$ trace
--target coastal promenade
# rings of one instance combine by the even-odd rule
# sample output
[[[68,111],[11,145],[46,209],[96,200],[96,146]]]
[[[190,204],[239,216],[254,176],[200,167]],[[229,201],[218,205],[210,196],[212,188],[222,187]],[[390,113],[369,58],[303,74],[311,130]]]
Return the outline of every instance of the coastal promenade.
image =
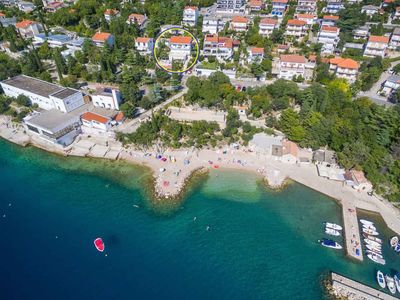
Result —
[[[333,294],[338,297],[344,297],[345,299],[356,300],[377,300],[381,299],[386,300],[393,300],[398,299],[390,295],[383,292],[360,283],[355,281],[348,278],[332,272],[331,274],[332,286]]]

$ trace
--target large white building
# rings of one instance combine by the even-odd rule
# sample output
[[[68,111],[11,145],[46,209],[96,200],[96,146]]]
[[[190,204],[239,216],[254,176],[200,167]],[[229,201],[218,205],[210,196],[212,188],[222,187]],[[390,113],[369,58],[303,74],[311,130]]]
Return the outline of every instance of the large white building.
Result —
[[[292,19],[288,21],[285,33],[286,36],[292,36],[297,38],[301,38],[305,36],[307,32],[307,24],[306,22],[301,20]]]
[[[2,81],[1,86],[5,94],[10,97],[17,97],[20,95],[24,95],[28,97],[33,104],[37,104],[41,108],[47,110],[55,109],[65,113],[71,112],[84,104],[83,94],[79,91],[74,89],[64,87],[24,75],[21,75]]]
[[[400,47],[400,28],[395,28],[392,34],[390,39],[390,43],[389,47],[392,49],[398,49],[396,48]]]
[[[135,47],[138,52],[142,55],[149,55],[153,53],[154,44],[154,40],[153,38],[143,37],[137,37],[135,41]]]
[[[232,58],[234,49],[234,43],[232,39],[227,37],[220,37],[216,35],[206,35],[204,40],[203,49],[203,54],[205,57],[209,56],[213,56],[220,60],[224,60]]]
[[[199,11],[197,7],[193,6],[186,6],[184,9],[183,13],[183,17],[182,24],[187,26],[191,26],[192,27],[196,25],[198,20],[199,15]]]
[[[224,13],[243,13],[245,10],[245,0],[217,0],[217,12]]]
[[[272,8],[271,15],[279,18],[283,17],[284,14],[288,5],[288,0],[272,0]]]
[[[298,0],[297,6],[296,8],[296,12],[305,13],[312,13],[316,12],[317,6],[317,0]]]
[[[216,34],[222,30],[224,26],[224,25],[223,21],[219,18],[215,17],[205,17],[203,18],[202,31],[203,33]]]
[[[365,48],[364,52],[364,56],[371,57],[375,57],[373,56],[380,57],[385,57],[389,42],[389,38],[385,36],[370,36]]]
[[[231,25],[231,29],[237,32],[243,32],[247,31],[249,20],[245,17],[239,16],[235,16],[232,18]]]
[[[322,44],[323,45],[321,51],[324,54],[331,54],[334,52],[337,45],[339,41],[339,33],[340,31],[338,27],[330,26],[322,26],[318,34],[318,43]]]
[[[259,34],[263,36],[269,36],[272,34],[273,30],[278,28],[278,23],[277,19],[269,18],[264,18],[260,20],[259,27]]]
[[[330,71],[334,73],[337,77],[347,79],[350,83],[354,83],[356,81],[358,73],[359,65],[355,60],[349,58],[345,58],[338,57],[330,59],[329,63]]]
[[[95,92],[95,93],[91,95],[93,105],[98,107],[115,110],[119,110],[119,105],[121,102],[121,95],[119,91],[115,89],[107,88],[103,88],[105,89],[100,89]]]
[[[186,60],[190,55],[192,47],[192,38],[187,36],[172,36],[169,40],[169,44],[170,52],[169,57],[170,61],[177,60]]]
[[[304,78],[305,76],[306,60],[304,56],[298,55],[281,55],[280,57],[278,78],[282,78],[284,79],[291,80],[296,76],[301,76]]]

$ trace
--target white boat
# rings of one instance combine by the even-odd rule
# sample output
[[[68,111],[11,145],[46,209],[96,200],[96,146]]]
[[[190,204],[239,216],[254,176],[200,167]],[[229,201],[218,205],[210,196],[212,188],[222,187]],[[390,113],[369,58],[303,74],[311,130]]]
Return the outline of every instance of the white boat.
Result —
[[[324,239],[322,239],[318,241],[322,246],[335,249],[342,249],[342,246],[336,242],[332,240],[323,238]]]
[[[395,275],[394,278],[395,284],[398,292],[400,293],[400,273],[399,273]]]
[[[380,254],[381,256],[382,252],[381,249],[378,249],[369,245],[366,245],[366,248],[371,251],[377,254]]]
[[[360,222],[365,225],[374,225],[374,223],[370,221],[364,219],[360,219]]]
[[[390,243],[391,247],[396,247],[396,246],[398,243],[399,242],[399,238],[397,236],[393,236],[390,240]]]
[[[386,287],[386,283],[383,273],[380,271],[378,271],[376,276],[377,280],[378,283],[380,287],[384,289]]]
[[[372,225],[363,225],[362,227],[366,229],[371,229],[369,230],[377,231],[376,227]]]
[[[382,240],[380,238],[373,236],[371,236],[365,233],[363,233],[364,238],[367,239],[374,241],[380,244],[382,244]]]
[[[379,264],[385,265],[386,263],[384,259],[380,258],[374,253],[368,253],[367,256],[369,259]]]
[[[393,278],[387,275],[385,277],[387,286],[389,290],[392,294],[395,294],[396,293],[396,289],[395,282]]]
[[[381,248],[381,244],[378,243],[374,241],[368,239],[364,239],[364,242],[367,244],[377,248]]]
[[[342,234],[337,230],[332,229],[330,228],[326,228],[325,231],[326,234],[334,236],[339,236]]]
[[[367,234],[370,235],[374,236],[379,235],[379,233],[373,230],[364,228],[363,227],[362,231]]]
[[[376,255],[377,258],[383,259],[383,255],[381,254],[375,253],[375,252],[370,250],[366,250],[367,253],[371,253],[375,255]]]
[[[326,228],[328,228],[341,231],[342,229],[342,227],[340,225],[332,223],[326,222],[325,223]]]

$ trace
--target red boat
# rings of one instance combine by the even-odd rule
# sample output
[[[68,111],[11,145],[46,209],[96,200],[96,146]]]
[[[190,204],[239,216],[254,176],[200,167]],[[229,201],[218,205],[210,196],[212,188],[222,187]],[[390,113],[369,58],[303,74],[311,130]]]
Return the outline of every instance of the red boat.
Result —
[[[101,252],[103,252],[105,248],[105,246],[103,240],[101,238],[97,238],[94,240],[94,244],[97,250]]]

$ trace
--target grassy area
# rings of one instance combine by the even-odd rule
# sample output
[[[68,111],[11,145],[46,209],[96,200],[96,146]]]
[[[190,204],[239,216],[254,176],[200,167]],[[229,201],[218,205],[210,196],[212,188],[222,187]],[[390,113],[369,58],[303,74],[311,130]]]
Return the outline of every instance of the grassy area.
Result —
[[[212,62],[212,63],[204,61],[198,66],[198,68],[209,69],[214,70],[218,69],[218,65],[217,62]]]

